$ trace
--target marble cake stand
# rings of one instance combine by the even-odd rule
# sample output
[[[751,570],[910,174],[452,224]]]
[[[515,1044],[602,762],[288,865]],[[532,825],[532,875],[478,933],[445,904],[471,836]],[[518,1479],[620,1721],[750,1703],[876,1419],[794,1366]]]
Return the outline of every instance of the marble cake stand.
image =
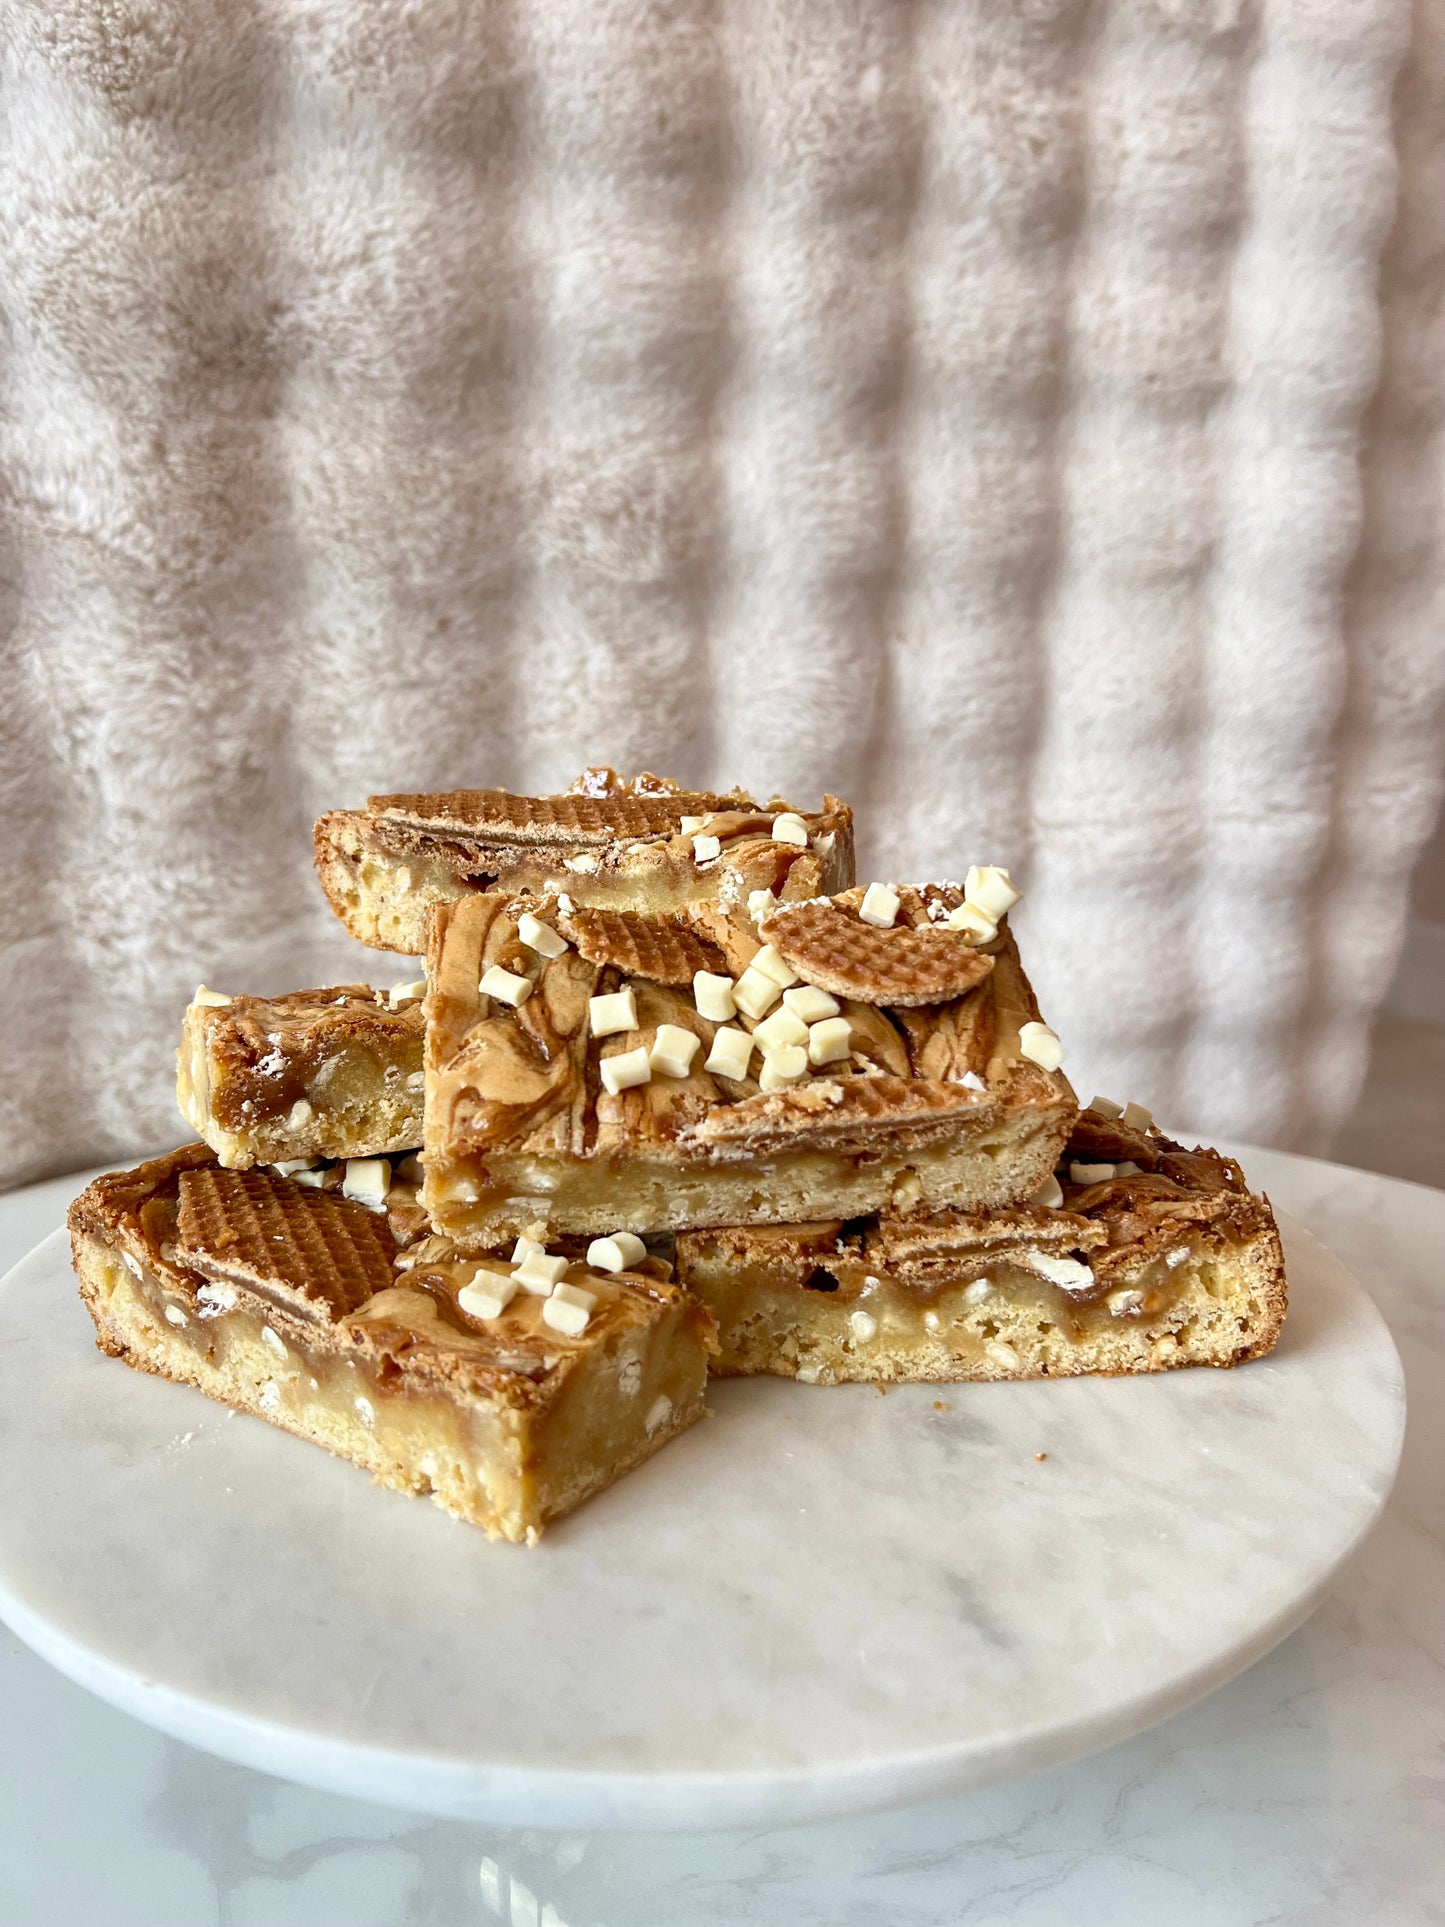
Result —
[[[1382,1319],[1343,1266],[1302,1229],[1285,1224],[1293,1310],[1274,1355],[1235,1372],[1008,1386],[810,1388],[765,1381],[718,1384],[712,1418],[552,1532],[536,1552],[492,1544],[427,1505],[385,1492],[315,1449],[101,1357],[74,1291],[61,1234],[46,1240],[0,1284],[0,1618],[58,1670],[143,1721],[234,1761],[307,1784],[444,1816],[537,1827],[693,1829],[781,1825],[926,1799],[1054,1765],[1136,1733],[1244,1670],[1307,1616],[1370,1529],[1392,1486],[1405,1421],[1401,1367]]]

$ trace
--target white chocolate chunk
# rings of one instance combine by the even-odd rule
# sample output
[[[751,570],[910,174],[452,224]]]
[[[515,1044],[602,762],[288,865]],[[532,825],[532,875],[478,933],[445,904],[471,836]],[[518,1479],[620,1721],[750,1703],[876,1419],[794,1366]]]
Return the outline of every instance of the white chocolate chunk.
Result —
[[[978,1092],[984,1092],[988,1089],[985,1081],[977,1072],[970,1070],[965,1072],[956,1081],[963,1087]]]
[[[392,986],[387,994],[389,1006],[394,1009],[407,1002],[420,1000],[425,997],[427,989],[427,979],[423,978]]]
[[[700,1044],[700,1038],[692,1031],[676,1025],[665,1023],[658,1026],[649,1057],[652,1072],[680,1079],[688,1075]]]
[[[802,1046],[785,1045],[764,1053],[762,1069],[758,1078],[762,1092],[770,1092],[795,1083],[805,1074],[808,1066],[808,1054]]]
[[[712,1022],[726,1022],[736,1014],[732,979],[724,974],[699,971],[694,974],[693,983],[695,1007],[700,1015]]]
[[[299,1129],[312,1122],[315,1115],[314,1108],[306,1098],[300,1098],[293,1103],[287,1118],[288,1128]]]
[[[185,1313],[179,1306],[172,1304],[167,1304],[164,1309],[164,1314],[168,1323],[178,1328],[184,1328],[188,1322]]]
[[[545,1245],[537,1240],[521,1234],[516,1241],[509,1261],[514,1267],[522,1264],[528,1257],[536,1255],[545,1255]]]
[[[281,1161],[270,1167],[279,1177],[294,1178],[298,1173],[316,1168],[318,1160],[314,1158]]]
[[[870,1341],[876,1336],[878,1328],[877,1318],[862,1309],[856,1309],[850,1314],[849,1321],[850,1329],[855,1339],[865,1343]]]
[[[652,1073],[649,1053],[645,1047],[640,1046],[633,1050],[619,1053],[602,1059],[599,1067],[601,1082],[610,1094],[617,1095],[624,1090],[650,1082]]]
[[[1012,1345],[1003,1340],[990,1340],[985,1346],[985,1353],[990,1362],[1002,1370],[1011,1371],[1017,1370],[1020,1362],[1018,1353]]]
[[[1029,1202],[1036,1205],[1057,1209],[1063,1205],[1063,1193],[1061,1185],[1056,1175],[1051,1172],[1030,1197]]]
[[[858,913],[862,921],[879,928],[891,928],[895,924],[899,907],[899,896],[890,886],[875,881],[869,884],[862,900]]]
[[[788,1045],[807,1045],[809,1028],[806,1022],[787,1006],[780,1006],[766,1019],[755,1026],[754,1039],[765,1052]]]
[[[301,1169],[293,1173],[291,1181],[310,1188],[322,1188],[326,1174],[325,1168],[320,1167]]]
[[[1128,1178],[1142,1175],[1142,1169],[1134,1160],[1126,1160],[1118,1163],[1115,1167],[1114,1175],[1118,1178]]]
[[[278,1357],[284,1361],[288,1355],[284,1342],[277,1333],[268,1325],[263,1325],[261,1329],[261,1341]]]
[[[1172,1335],[1167,1333],[1160,1336],[1153,1348],[1153,1354],[1154,1358],[1161,1361],[1173,1355],[1178,1349],[1178,1340]]]
[[[649,1436],[669,1422],[673,1412],[672,1400],[665,1395],[659,1395],[648,1410],[644,1421],[645,1431]]]
[[[680,820],[680,831],[683,836],[691,838],[701,831],[709,820],[708,815],[683,815]]]
[[[997,937],[997,924],[975,904],[966,901],[948,914],[946,921],[947,927],[972,936],[977,944],[987,944]]]
[[[1019,1045],[1022,1055],[1049,1072],[1056,1071],[1062,1062],[1062,1045],[1056,1033],[1049,1026],[1037,1021],[1030,1021],[1021,1026],[1019,1034]]]
[[[616,992],[594,996],[589,999],[589,1030],[594,1037],[602,1037],[638,1028],[634,988],[629,985]]]
[[[212,990],[201,984],[197,988],[191,1001],[193,1006],[198,1005],[205,1007],[223,1007],[231,1004],[232,998],[228,995]]]
[[[530,979],[507,970],[502,966],[493,964],[481,976],[479,987],[481,993],[514,1008],[526,1002],[531,995],[534,987]]]
[[[1012,884],[1007,870],[994,866],[971,866],[967,873],[964,888],[965,898],[996,924],[1020,899],[1021,893]]]
[[[1111,1314],[1115,1316],[1122,1316],[1139,1309],[1143,1304],[1145,1294],[1141,1289],[1121,1288],[1107,1293],[1105,1301]]]
[[[808,827],[802,816],[794,812],[785,812],[775,817],[771,830],[771,840],[806,849],[809,841]]]
[[[1154,1128],[1154,1121],[1150,1112],[1143,1106],[1131,1101],[1124,1108],[1121,1120],[1126,1127],[1142,1132],[1146,1132]]]
[[[579,1284],[564,1280],[557,1283],[551,1295],[551,1301],[571,1304],[589,1312],[596,1307],[598,1294]]]
[[[556,900],[558,909],[562,914],[570,916],[574,913],[574,902],[566,892],[558,893]]]
[[[375,1412],[372,1402],[363,1395],[357,1395],[354,1399],[354,1405],[363,1425],[370,1429],[374,1428]]]
[[[968,1285],[963,1294],[963,1301],[970,1306],[976,1306],[986,1301],[992,1296],[994,1289],[992,1280],[987,1277],[981,1277]]]
[[[564,953],[569,947],[567,940],[554,929],[529,912],[524,912],[518,921],[518,936],[521,942],[545,958],[552,959]]]
[[[754,1020],[762,1018],[780,999],[782,988],[774,979],[749,966],[735,982],[733,992],[736,1008]]]
[[[625,1231],[594,1240],[588,1246],[586,1257],[587,1264],[597,1270],[612,1273],[630,1269],[639,1263],[646,1256],[646,1247],[642,1239],[634,1234]]]
[[[543,1305],[541,1313],[543,1322],[551,1328],[566,1336],[575,1337],[580,1335],[586,1330],[591,1314],[588,1308],[551,1295]]]
[[[753,955],[747,969],[758,972],[784,989],[799,982],[797,974],[787,963],[774,945],[765,944]]]
[[[534,1252],[528,1254],[512,1274],[517,1287],[530,1295],[547,1296],[566,1273],[570,1261],[565,1256]]]
[[[381,1157],[347,1160],[341,1189],[343,1197],[356,1200],[375,1210],[383,1209],[390,1187],[392,1174],[389,1162]]]
[[[692,837],[693,856],[695,865],[701,865],[716,859],[720,856],[721,844],[718,836],[710,834],[699,834]]]
[[[836,999],[826,992],[812,985],[802,984],[784,991],[782,1002],[806,1024],[810,1025],[839,1015],[840,1007]]]
[[[726,1026],[717,1029],[704,1068],[710,1073],[738,1080],[746,1077],[754,1046],[752,1035],[738,1027]]]
[[[1104,1097],[1095,1094],[1091,1099],[1087,1108],[1102,1117],[1112,1120],[1122,1118],[1124,1106]]]
[[[851,1054],[851,1024],[847,1018],[839,1016],[825,1018],[810,1025],[807,1035],[807,1048],[809,1061],[816,1066],[843,1061]]]
[[[257,1394],[257,1403],[264,1410],[274,1410],[280,1406],[280,1389],[274,1380],[267,1379],[260,1382]]]
[[[1090,1266],[1078,1260],[1039,1252],[1029,1254],[1029,1265],[1048,1281],[1063,1286],[1077,1289],[1086,1287],[1093,1283],[1093,1273]]]
[[[1089,1163],[1074,1159],[1070,1164],[1070,1180],[1074,1185],[1087,1186],[1109,1181],[1116,1175],[1116,1166],[1112,1163]]]
[[[564,868],[575,874],[595,874],[599,868],[599,859],[595,854],[583,853],[564,859]]]
[[[747,900],[747,912],[750,919],[756,924],[776,909],[778,900],[773,891],[769,889],[758,889],[749,893]]]
[[[484,1321],[499,1317],[515,1296],[519,1288],[516,1278],[480,1268],[471,1281],[458,1292],[458,1305],[468,1316]]]

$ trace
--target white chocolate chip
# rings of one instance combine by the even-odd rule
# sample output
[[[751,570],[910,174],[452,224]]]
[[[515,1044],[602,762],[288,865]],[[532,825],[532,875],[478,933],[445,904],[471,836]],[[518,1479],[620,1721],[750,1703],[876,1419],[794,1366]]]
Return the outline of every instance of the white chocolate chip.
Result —
[[[256,1399],[262,1410],[271,1410],[280,1406],[280,1389],[274,1380],[267,1379],[260,1382]]]
[[[1143,1106],[1131,1101],[1124,1108],[1121,1121],[1126,1127],[1142,1132],[1147,1132],[1154,1128],[1154,1122],[1151,1113]]]
[[[972,936],[976,944],[987,944],[997,937],[997,924],[976,905],[966,901],[949,913],[946,920],[946,926],[951,929]]]
[[[375,1211],[384,1207],[391,1183],[391,1166],[384,1157],[347,1159],[341,1189],[343,1197],[362,1203]]]
[[[813,840],[813,849],[820,858],[826,862],[832,857],[836,844],[836,834],[832,832],[827,832],[820,835]]]
[[[610,1236],[593,1240],[588,1247],[586,1257],[587,1264],[597,1270],[612,1273],[630,1269],[637,1265],[646,1256],[646,1247],[642,1239],[631,1233],[623,1231]]]
[[[545,1245],[536,1239],[525,1235],[519,1235],[515,1242],[509,1261],[514,1267],[520,1265],[530,1256],[545,1256]]]
[[[817,1363],[799,1364],[794,1375],[798,1382],[809,1384],[817,1384],[820,1380],[822,1373],[822,1367]]]
[[[324,1167],[300,1168],[292,1174],[292,1182],[311,1188],[322,1188],[327,1173]]]
[[[143,1277],[143,1270],[139,1261],[128,1251],[124,1251],[121,1256],[125,1265],[137,1278]]]
[[[519,1007],[529,999],[534,987],[529,978],[509,971],[500,965],[492,964],[482,975],[479,986],[480,993],[514,1008]]]
[[[649,1436],[670,1421],[673,1410],[672,1402],[666,1395],[660,1395],[649,1409],[644,1422],[646,1432]]]
[[[985,1346],[985,1354],[989,1361],[1001,1369],[1010,1371],[1017,1370],[1020,1362],[1018,1353],[1012,1345],[1002,1340],[991,1340]]]
[[[629,985],[616,992],[594,996],[589,999],[589,1028],[592,1036],[601,1037],[636,1029],[637,1019],[634,988]]]
[[[925,1328],[931,1331],[937,1331],[940,1327],[941,1321],[938,1313],[932,1309],[923,1313],[923,1321]]]
[[[1122,1316],[1139,1309],[1143,1304],[1145,1294],[1141,1289],[1121,1288],[1106,1294],[1105,1301],[1111,1314],[1115,1316]]]
[[[1064,1201],[1062,1187],[1056,1175],[1051,1172],[1030,1197],[1029,1202],[1036,1205],[1056,1209],[1061,1207]]]
[[[1153,1348],[1153,1355],[1157,1360],[1162,1360],[1171,1356],[1178,1350],[1178,1341],[1173,1335],[1167,1333],[1160,1336]]]
[[[858,914],[862,921],[879,928],[891,928],[895,924],[899,907],[899,896],[890,886],[877,882],[871,882],[868,886],[860,905]]]
[[[479,1192],[476,1180],[464,1175],[440,1180],[438,1188],[441,1196],[446,1202],[469,1203],[479,1202]]]
[[[558,893],[556,900],[558,909],[564,915],[571,916],[574,912],[574,902],[566,892]]]
[[[1108,1098],[1096,1095],[1091,1099],[1087,1108],[1105,1119],[1114,1120],[1122,1117],[1124,1107]]]
[[[563,1280],[555,1285],[549,1301],[570,1304],[590,1313],[596,1306],[598,1294],[580,1285]]]
[[[201,984],[197,988],[191,1001],[193,1006],[198,1005],[205,1007],[223,1007],[231,1004],[232,998],[225,994],[212,990]]]
[[[182,1328],[186,1326],[188,1321],[184,1312],[178,1305],[168,1304],[164,1308],[164,1315],[168,1323],[175,1327]]]
[[[552,1329],[570,1337],[576,1337],[585,1331],[590,1319],[590,1309],[552,1295],[543,1305],[541,1313],[542,1321]]]
[[[1167,1268],[1174,1269],[1188,1260],[1190,1256],[1190,1246],[1184,1245],[1172,1249],[1165,1254],[1164,1262]]]
[[[855,1339],[865,1343],[870,1341],[876,1336],[878,1328],[877,1319],[866,1311],[857,1308],[849,1315],[849,1323],[851,1331]]]
[[[967,1286],[963,1294],[963,1299],[966,1304],[973,1306],[979,1305],[992,1296],[994,1287],[991,1278],[984,1277],[974,1281]]]
[[[407,1075],[405,1080],[406,1088],[413,1091],[419,1091],[424,1088],[425,1076],[424,1071],[418,1070]]]
[[[391,1008],[395,1009],[405,1002],[416,1001],[425,997],[427,989],[427,980],[423,978],[392,986],[387,993],[387,1000]]]
[[[761,946],[749,961],[748,970],[760,973],[783,989],[798,983],[798,976],[773,944],[768,943]]]
[[[649,1055],[651,1070],[666,1076],[681,1078],[688,1076],[701,1041],[696,1033],[683,1027],[665,1023],[658,1026]]]
[[[363,1395],[357,1395],[354,1399],[354,1406],[363,1425],[368,1429],[373,1429],[375,1421],[375,1411],[372,1402]]]
[[[704,1068],[710,1073],[738,1080],[746,1078],[754,1046],[752,1036],[740,1028],[725,1025],[716,1031]]]
[[[1078,1260],[1040,1252],[1031,1252],[1028,1257],[1028,1264],[1048,1281],[1064,1287],[1075,1289],[1088,1288],[1094,1281],[1094,1276],[1090,1266]]]
[[[1062,1046],[1057,1034],[1043,1022],[1031,1021],[1021,1026],[1019,1034],[1019,1047],[1022,1055],[1049,1072],[1057,1071],[1062,1060]]]
[[[977,1072],[970,1070],[963,1073],[956,1081],[963,1087],[978,1092],[984,1092],[988,1089],[985,1081]]]
[[[807,1036],[807,1050],[810,1063],[819,1066],[844,1060],[851,1054],[851,1025],[847,1017],[838,1016],[825,1018],[810,1025]]]
[[[965,898],[996,924],[1020,899],[1021,893],[1012,884],[1007,870],[994,866],[971,866],[967,873],[964,888]]]
[[[683,836],[691,838],[701,831],[709,820],[709,815],[683,815],[680,820],[680,831]]]
[[[563,954],[569,947],[567,940],[554,929],[529,912],[524,912],[518,920],[518,937],[523,944],[544,958],[553,959]]]
[[[839,1015],[840,1005],[834,997],[813,985],[801,984],[783,991],[783,1003],[806,1024],[810,1025]]]
[[[279,1177],[294,1178],[298,1173],[315,1169],[319,1161],[315,1158],[280,1161],[270,1167]]]
[[[611,1095],[618,1095],[624,1090],[650,1082],[652,1073],[650,1058],[647,1048],[640,1046],[632,1050],[602,1058],[599,1067],[600,1078],[603,1086]]]
[[[720,857],[721,845],[719,837],[711,834],[699,834],[692,837],[693,858],[695,865],[702,865]]]
[[[563,1255],[552,1256],[545,1253],[530,1252],[515,1269],[512,1276],[518,1288],[532,1296],[548,1296],[567,1271],[570,1261]]]
[[[758,889],[749,893],[747,900],[747,912],[750,919],[756,924],[776,910],[778,899],[771,889]]]
[[[732,979],[726,975],[704,971],[694,973],[693,984],[695,1006],[699,1014],[710,1021],[725,1022],[736,1014]]]
[[[774,979],[749,966],[735,982],[733,992],[736,1008],[755,1020],[764,1016],[780,999],[782,988]]]
[[[1117,1168],[1111,1163],[1092,1163],[1074,1160],[1070,1164],[1070,1182],[1079,1186],[1088,1186],[1113,1180]]]
[[[805,1021],[785,1006],[780,1006],[767,1018],[756,1025],[753,1034],[755,1042],[766,1051],[789,1045],[807,1045],[810,1029]]]
[[[458,1293],[458,1305],[467,1315],[482,1321],[495,1319],[503,1313],[519,1289],[516,1279],[492,1271],[479,1269],[468,1284],[462,1287]]]
[[[1142,1175],[1142,1169],[1137,1163],[1131,1160],[1125,1160],[1115,1165],[1115,1176],[1122,1179]]]
[[[771,830],[772,840],[805,849],[810,841],[808,827],[802,816],[794,812],[785,812],[775,817]]]
[[[263,1325],[261,1329],[261,1341],[280,1359],[285,1360],[288,1356],[286,1347],[279,1335],[268,1325]]]
[[[584,853],[564,859],[564,868],[575,874],[595,874],[599,867],[599,861],[596,855]]]
[[[312,1105],[306,1098],[300,1098],[294,1102],[288,1114],[287,1123],[290,1129],[299,1129],[313,1121],[315,1113]]]
[[[765,1051],[759,1079],[760,1089],[766,1093],[794,1084],[805,1074],[808,1066],[807,1051],[800,1046],[784,1045],[771,1051]]]

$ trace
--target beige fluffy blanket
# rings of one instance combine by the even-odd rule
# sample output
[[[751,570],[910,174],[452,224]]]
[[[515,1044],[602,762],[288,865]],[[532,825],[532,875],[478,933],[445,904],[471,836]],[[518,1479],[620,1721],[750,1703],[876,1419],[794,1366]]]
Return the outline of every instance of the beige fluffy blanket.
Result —
[[[312,815],[383,789],[564,784],[589,759],[856,803],[865,873],[916,879],[998,860],[1026,884],[1020,935],[1075,1079],[1206,1131],[1318,1146],[1351,1103],[1401,934],[1406,876],[1440,786],[1445,18],[1425,0],[457,0],[7,0],[0,12],[0,292],[3,370],[0,1177],[9,1180],[180,1136],[170,1094],[175,1029],[195,981],[268,991],[376,970],[333,925],[308,872]]]

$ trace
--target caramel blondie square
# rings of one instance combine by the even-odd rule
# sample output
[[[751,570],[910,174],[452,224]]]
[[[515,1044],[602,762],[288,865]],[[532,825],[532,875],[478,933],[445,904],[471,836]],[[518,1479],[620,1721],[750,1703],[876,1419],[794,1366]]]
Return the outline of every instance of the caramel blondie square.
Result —
[[[69,1213],[75,1269],[103,1351],[134,1366],[191,1386],[353,1461],[385,1486],[424,1496],[495,1537],[532,1543],[547,1526],[645,1459],[701,1415],[712,1329],[710,1317],[637,1243],[606,1240],[596,1262],[529,1244],[519,1256],[464,1260],[435,1237],[399,1244],[397,1215],[264,1170],[224,1170],[206,1146],[195,1145],[89,1185]]]
[[[846,804],[827,796],[817,811],[803,812],[778,797],[763,803],[744,792],[688,792],[668,779],[644,775],[628,780],[606,767],[587,770],[565,795],[527,797],[496,789],[372,797],[365,810],[330,812],[315,827],[316,866],[326,896],[351,933],[367,945],[418,956],[424,948],[427,910],[473,890],[567,894],[579,905],[660,911],[721,897],[738,904],[759,890],[787,900],[832,892],[853,883],[853,818]]]
[[[708,1304],[718,1323],[721,1354],[713,1369],[724,1375],[770,1373],[814,1383],[972,1380],[1148,1372],[1191,1365],[1232,1366],[1270,1351],[1278,1336],[1288,1304],[1282,1249],[1269,1201],[1251,1193],[1234,1161],[1090,1110],[1082,1113],[1050,1192],[1057,1203],[801,1225],[690,1231],[676,1238],[677,1277]]]

